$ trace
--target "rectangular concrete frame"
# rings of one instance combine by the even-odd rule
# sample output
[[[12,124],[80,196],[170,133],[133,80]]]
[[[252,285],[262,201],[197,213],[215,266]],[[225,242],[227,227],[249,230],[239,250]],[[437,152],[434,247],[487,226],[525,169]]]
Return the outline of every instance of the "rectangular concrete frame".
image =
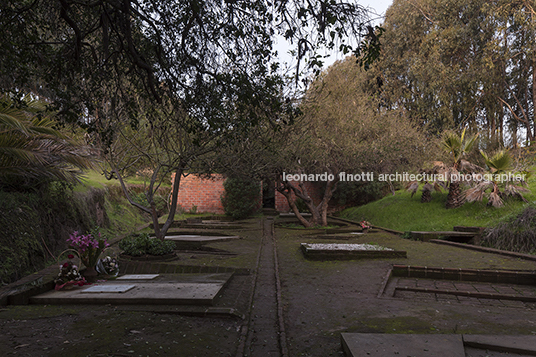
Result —
[[[385,250],[339,250],[319,249],[315,249],[308,247],[307,243],[302,243],[300,247],[305,257],[312,260],[341,260],[364,259],[380,259],[403,258],[407,258],[407,251]]]
[[[124,293],[136,287],[134,286],[136,285],[114,284],[116,285],[97,285],[84,289],[79,292],[83,293]]]
[[[137,281],[132,285],[132,280],[121,283],[117,281],[101,283],[94,287],[110,285],[115,286],[122,285],[127,286],[136,285],[131,289],[120,294],[116,292],[86,293],[83,292],[90,287],[77,287],[72,290],[64,291],[58,291],[52,290],[36,296],[31,297],[29,302],[35,304],[119,304],[162,305],[211,305],[232,276],[232,273],[220,273],[216,274],[190,274],[162,276],[154,280]]]
[[[158,274],[129,274],[118,277],[116,280],[151,280],[156,278],[160,275]]]
[[[463,341],[461,335],[421,334],[386,334],[364,333],[341,333],[341,343],[346,356],[355,357],[367,356],[366,357],[413,356],[426,357],[424,356],[442,357],[465,356]]]

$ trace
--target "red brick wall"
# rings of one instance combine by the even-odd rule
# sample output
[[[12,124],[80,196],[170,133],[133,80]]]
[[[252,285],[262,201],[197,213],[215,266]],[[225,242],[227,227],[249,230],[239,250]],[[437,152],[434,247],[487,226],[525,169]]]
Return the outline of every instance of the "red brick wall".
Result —
[[[221,197],[224,192],[223,182],[226,181],[222,174],[213,174],[211,179],[205,179],[195,175],[191,174],[181,178],[179,190],[178,203],[183,209],[187,211],[191,209],[193,205],[197,206],[197,212],[207,212],[219,214],[223,214],[224,210],[221,201]],[[322,191],[318,184],[314,182],[303,182],[306,188],[308,193],[312,198],[316,206],[322,201]],[[275,209],[279,212],[289,212],[290,208],[286,199],[281,193],[275,190]],[[172,183],[174,179],[174,175],[172,175]],[[298,185],[294,181],[293,184]],[[259,204],[261,204],[262,198]]]
[[[219,214],[225,213],[220,199],[224,191],[223,183],[226,179],[221,175],[217,174],[213,175],[211,179],[205,179],[195,175],[191,174],[181,178],[178,199],[178,204],[187,211],[191,209],[193,205],[197,206],[197,212],[207,212]],[[172,176],[172,183],[174,179],[174,176]]]

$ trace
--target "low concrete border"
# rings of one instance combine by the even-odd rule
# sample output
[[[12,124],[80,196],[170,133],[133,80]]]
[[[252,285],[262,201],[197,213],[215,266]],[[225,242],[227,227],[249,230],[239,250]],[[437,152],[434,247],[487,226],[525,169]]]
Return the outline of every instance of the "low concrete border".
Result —
[[[431,243],[440,244],[452,246],[467,249],[479,251],[483,252],[508,256],[529,260],[536,261],[536,255],[533,255],[521,253],[506,251],[497,249],[461,243],[447,241],[443,240],[433,239],[429,241]]]
[[[392,272],[392,276],[397,277],[404,277],[423,278],[443,280],[468,281],[491,283],[499,283],[523,285],[536,285],[536,273],[532,271],[489,270],[453,268],[432,267],[420,266],[393,265]]]
[[[309,249],[306,244],[302,243],[300,247],[305,257],[312,260],[342,260],[365,259],[379,259],[402,258],[407,258],[407,251],[383,250],[347,250],[345,251],[341,250],[319,249]]]

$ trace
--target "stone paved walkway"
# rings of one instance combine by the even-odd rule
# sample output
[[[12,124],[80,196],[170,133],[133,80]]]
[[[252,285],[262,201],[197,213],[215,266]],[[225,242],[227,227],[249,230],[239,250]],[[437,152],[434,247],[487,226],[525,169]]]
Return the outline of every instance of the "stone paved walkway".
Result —
[[[511,307],[515,307],[531,309],[536,309],[536,287],[524,285],[520,285],[456,281],[440,280],[416,278],[397,278],[394,297],[412,300],[431,300],[453,302],[464,304],[479,304],[491,306]]]
[[[277,255],[275,247],[275,239],[273,231],[273,219],[265,218],[262,223],[263,225],[263,236],[260,251],[251,308],[248,315],[249,319],[247,326],[247,333],[244,350],[238,350],[238,356],[263,357],[286,357],[286,345],[284,331],[284,326],[280,310],[278,294],[280,294],[280,286],[278,280]]]

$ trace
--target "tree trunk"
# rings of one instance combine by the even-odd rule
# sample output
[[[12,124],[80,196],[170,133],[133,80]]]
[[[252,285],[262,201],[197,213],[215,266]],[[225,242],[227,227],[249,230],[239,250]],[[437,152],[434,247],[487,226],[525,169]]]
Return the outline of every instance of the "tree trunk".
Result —
[[[286,198],[290,208],[295,215],[298,220],[304,227],[309,228],[313,226],[313,224],[305,219],[299,211],[295,203],[295,200],[292,199],[292,189],[288,186],[292,185],[288,183],[280,183],[282,184],[277,186],[277,191],[284,195],[285,199]]]
[[[432,201],[432,195],[430,191],[428,190],[426,190],[422,192],[421,201],[421,203],[427,203]]]
[[[449,185],[449,192],[447,197],[446,206],[447,209],[456,208],[460,207],[463,203],[462,197],[461,193],[460,182],[456,181],[451,181]]]
[[[278,186],[277,190],[284,195],[291,209],[301,224],[308,228],[316,226],[327,226],[327,216],[328,204],[337,186],[337,181],[329,181],[326,186],[322,200],[318,206],[315,205],[302,182],[298,183],[298,188],[288,182],[281,182]],[[299,211],[295,203],[295,199],[292,198],[292,192],[306,204],[311,214],[311,219],[305,219]]]
[[[536,60],[532,59],[532,97],[533,95],[532,102],[532,107],[536,106]],[[533,141],[536,136],[536,124],[535,115],[533,111],[532,115],[533,127],[533,132],[532,137]]]
[[[164,240],[168,230],[171,226],[173,222],[177,207],[179,190],[180,185],[180,181],[186,165],[180,164],[178,168],[176,168],[175,173],[175,177],[172,188],[170,209],[167,220],[161,228],[159,226],[157,214],[156,217],[156,222],[154,217],[153,220],[154,228],[159,227],[159,229],[158,234],[155,228],[156,237],[161,240]]]

